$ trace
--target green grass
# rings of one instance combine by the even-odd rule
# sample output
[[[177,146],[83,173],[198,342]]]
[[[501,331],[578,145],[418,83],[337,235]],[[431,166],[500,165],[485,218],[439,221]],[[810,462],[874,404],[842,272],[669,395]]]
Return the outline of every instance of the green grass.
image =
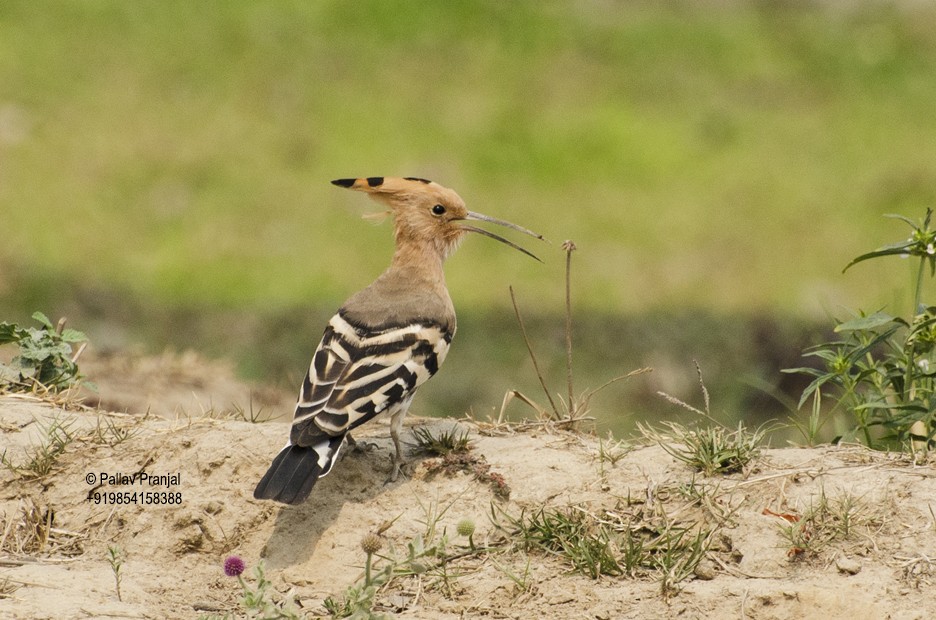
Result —
[[[828,304],[868,300],[868,272],[830,283],[857,248],[875,245],[882,211],[914,211],[933,204],[936,151],[936,33],[924,26],[935,17],[930,7],[876,5],[827,9],[803,3],[765,7],[741,2],[715,8],[691,2],[622,4],[458,2],[419,7],[397,2],[320,3],[102,2],[5,2],[0,9],[0,147],[3,163],[0,203],[5,233],[0,259],[7,266],[119,287],[159,304],[196,303],[284,308],[302,304],[333,305],[382,270],[390,250],[389,230],[357,221],[364,200],[327,184],[336,176],[401,173],[427,176],[456,187],[475,209],[518,221],[557,241],[573,237],[580,248],[582,307],[615,312],[686,303],[719,310],[766,308],[803,314]],[[562,267],[559,247],[546,251],[547,268],[473,238],[449,267],[450,283],[459,307],[507,306],[506,283],[540,294],[543,305],[559,307],[562,295],[552,284]],[[903,282],[877,287],[876,298],[889,302]]]

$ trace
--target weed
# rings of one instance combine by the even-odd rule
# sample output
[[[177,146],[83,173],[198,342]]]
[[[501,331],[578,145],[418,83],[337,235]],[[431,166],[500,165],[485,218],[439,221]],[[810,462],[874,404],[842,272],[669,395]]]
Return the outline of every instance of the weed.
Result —
[[[871,314],[859,313],[854,319],[836,323],[835,332],[843,336],[838,340],[823,343],[806,350],[803,356],[818,358],[821,368],[804,367],[783,370],[814,376],[813,380],[802,393],[799,407],[810,397],[814,398],[814,414],[823,395],[834,400],[833,412],[840,408],[852,415],[855,421],[854,432],[871,448],[886,448],[918,442],[925,448],[936,444],[936,307],[922,305],[924,276],[927,265],[931,276],[936,275],[936,229],[931,228],[932,209],[928,209],[922,221],[915,222],[901,215],[888,215],[908,224],[913,229],[908,239],[882,247],[857,257],[846,266],[845,271],[858,263],[875,258],[897,255],[917,257],[913,307],[907,319],[880,311]]]
[[[654,544],[656,552],[654,562],[659,571],[661,592],[665,597],[679,590],[677,585],[695,573],[696,568],[708,550],[710,539],[710,533],[703,531],[693,531],[689,529],[669,529],[660,534]]]
[[[790,545],[788,556],[792,559],[818,555],[831,544],[851,539],[859,531],[880,523],[880,517],[871,511],[870,504],[848,492],[835,497],[829,497],[823,487],[818,496],[810,499],[809,504],[801,515],[785,513],[779,514],[765,509],[765,513],[781,518],[780,531],[782,536]]]
[[[469,450],[470,444],[467,430],[460,433],[456,427],[444,431],[440,431],[438,435],[433,435],[428,427],[418,427],[413,430],[413,434],[416,441],[418,450],[431,455],[443,457],[450,454],[465,453]]]
[[[84,349],[84,344],[76,352],[72,352],[72,345],[77,343],[86,343],[87,339],[83,333],[72,329],[65,329],[65,319],[61,319],[55,327],[43,313],[37,311],[31,317],[41,324],[41,328],[23,328],[18,325],[4,322],[0,324],[0,345],[13,344],[18,346],[19,352],[11,361],[9,366],[0,364],[0,387],[12,391],[29,391],[39,388],[55,391],[68,388],[78,383],[81,379],[76,361]]]
[[[823,428],[830,418],[828,415],[823,416],[822,405],[822,397],[821,390],[818,389],[813,392],[812,404],[810,408],[810,412],[805,423],[801,422],[791,415],[790,419],[791,423],[804,438],[808,447],[817,446],[819,435]]]
[[[715,425],[693,430],[679,423],[669,422],[662,423],[669,429],[669,433],[663,433],[647,425],[637,424],[644,436],[660,445],[665,451],[678,460],[709,476],[716,474],[728,474],[742,471],[760,455],[761,445],[772,427],[765,425],[749,431],[740,420],[736,429],[731,429],[718,422],[711,414],[709,394],[705,386],[698,363],[696,367],[704,403],[703,411],[663,392],[658,393],[668,401],[710,420]]]
[[[121,571],[125,557],[124,551],[117,545],[109,545],[107,548],[107,558],[114,576],[116,593],[118,601],[122,601],[121,589],[122,575]]]
[[[708,476],[740,472],[759,456],[762,442],[767,432],[765,426],[751,431],[747,430],[741,421],[735,430],[720,426],[713,426],[696,429],[691,429],[677,423],[665,422],[664,425],[669,429],[669,433],[662,433],[640,424],[640,431],[649,438],[654,440],[671,456]]]
[[[536,374],[550,407],[549,411],[529,397],[516,390],[510,390],[505,394],[498,417],[498,423],[503,423],[505,411],[510,402],[516,398],[533,408],[541,421],[555,423],[577,430],[584,422],[593,422],[594,418],[588,416],[591,399],[599,392],[619,381],[650,371],[650,368],[644,368],[610,379],[597,388],[586,390],[576,395],[574,386],[571,301],[571,254],[578,248],[570,239],[563,243],[562,247],[566,254],[565,285],[565,319],[566,397],[557,396],[562,405],[560,411],[544,378],[525,327],[512,286],[509,288],[513,309]]]
[[[624,441],[620,440],[615,441],[609,433],[607,441],[599,439],[598,453],[597,458],[601,464],[608,463],[613,467],[619,461],[627,455],[630,451],[629,447]]]
[[[476,549],[473,537],[475,530],[475,523],[470,519],[463,519],[457,524],[456,529],[458,535],[467,538],[469,543],[469,547],[472,551]]]
[[[520,544],[526,551],[534,548],[568,559],[576,570],[594,579],[604,575],[619,575],[623,572],[617,560],[611,537],[611,530],[591,518],[586,512],[572,508],[566,509],[548,509],[543,507],[528,514],[522,511],[518,518],[508,518],[511,528],[511,534],[518,538]]]
[[[0,456],[0,463],[14,473],[29,478],[43,478],[51,472],[60,456],[64,453],[66,447],[76,439],[76,433],[73,428],[75,418],[65,418],[55,415],[46,423],[36,422],[41,434],[38,443],[26,450],[27,461],[20,465],[15,465],[8,456],[6,449]]]

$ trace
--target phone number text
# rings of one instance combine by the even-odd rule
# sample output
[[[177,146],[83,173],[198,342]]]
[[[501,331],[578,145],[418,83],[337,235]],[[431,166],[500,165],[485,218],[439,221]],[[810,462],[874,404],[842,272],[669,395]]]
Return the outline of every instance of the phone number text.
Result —
[[[182,492],[154,491],[120,492],[107,492],[91,492],[88,496],[88,502],[98,505],[180,505],[182,501]]]

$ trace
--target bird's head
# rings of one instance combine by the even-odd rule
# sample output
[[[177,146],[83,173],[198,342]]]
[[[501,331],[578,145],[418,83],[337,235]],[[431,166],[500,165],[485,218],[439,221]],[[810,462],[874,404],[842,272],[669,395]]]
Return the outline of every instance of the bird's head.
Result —
[[[538,260],[536,256],[518,245],[489,231],[470,225],[466,221],[485,221],[507,227],[541,239],[541,235],[511,223],[468,210],[462,198],[454,191],[431,181],[414,177],[369,177],[340,179],[331,182],[335,185],[368,193],[371,197],[388,206],[394,218],[394,230],[397,243],[412,243],[429,244],[437,250],[443,259],[449,256],[468,232],[475,232],[500,241]]]

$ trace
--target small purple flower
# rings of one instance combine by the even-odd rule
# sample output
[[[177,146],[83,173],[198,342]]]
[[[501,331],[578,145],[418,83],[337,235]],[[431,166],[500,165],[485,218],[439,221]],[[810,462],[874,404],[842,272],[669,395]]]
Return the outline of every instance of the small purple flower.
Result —
[[[245,568],[245,563],[239,556],[228,556],[224,562],[224,571],[227,576],[234,577],[240,576],[243,572]]]

